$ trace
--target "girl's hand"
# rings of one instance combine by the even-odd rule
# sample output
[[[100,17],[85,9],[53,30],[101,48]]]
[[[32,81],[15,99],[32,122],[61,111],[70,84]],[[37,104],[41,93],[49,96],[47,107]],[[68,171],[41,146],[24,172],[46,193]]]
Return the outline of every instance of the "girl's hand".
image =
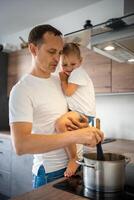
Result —
[[[67,81],[68,77],[68,75],[62,71],[63,72],[59,72],[59,76],[61,81]]]

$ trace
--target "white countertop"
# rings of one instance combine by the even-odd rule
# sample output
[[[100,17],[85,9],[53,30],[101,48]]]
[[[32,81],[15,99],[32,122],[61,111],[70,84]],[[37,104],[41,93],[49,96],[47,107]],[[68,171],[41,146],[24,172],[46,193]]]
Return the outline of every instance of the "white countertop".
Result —
[[[10,138],[11,137],[10,132],[11,131],[0,131],[0,137],[5,138]]]

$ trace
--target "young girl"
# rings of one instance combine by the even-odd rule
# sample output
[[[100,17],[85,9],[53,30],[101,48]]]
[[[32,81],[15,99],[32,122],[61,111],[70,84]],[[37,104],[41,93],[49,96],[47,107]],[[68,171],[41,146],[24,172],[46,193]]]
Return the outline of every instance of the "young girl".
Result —
[[[95,107],[95,96],[94,87],[92,82],[89,76],[86,72],[82,67],[81,65],[82,61],[80,50],[77,44],[73,43],[68,43],[64,45],[62,57],[62,67],[63,71],[61,72],[60,73],[60,77],[62,89],[64,93],[66,96],[67,101],[69,110],[72,111],[76,111],[77,113],[84,114],[88,119],[89,123],[91,123],[94,127]],[[75,172],[77,170],[78,166],[76,162],[77,158],[81,158],[82,154],[82,149],[81,145],[77,146],[77,151],[75,145],[70,145],[66,150],[69,156],[69,161],[67,169],[64,175],[67,176],[72,176]],[[80,118],[80,114],[78,117]]]

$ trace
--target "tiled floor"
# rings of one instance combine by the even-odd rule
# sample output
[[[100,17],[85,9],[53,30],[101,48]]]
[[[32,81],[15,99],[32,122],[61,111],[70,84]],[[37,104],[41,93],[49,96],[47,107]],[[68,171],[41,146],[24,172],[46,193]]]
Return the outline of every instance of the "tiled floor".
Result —
[[[10,198],[4,195],[0,194],[0,200],[8,200]]]

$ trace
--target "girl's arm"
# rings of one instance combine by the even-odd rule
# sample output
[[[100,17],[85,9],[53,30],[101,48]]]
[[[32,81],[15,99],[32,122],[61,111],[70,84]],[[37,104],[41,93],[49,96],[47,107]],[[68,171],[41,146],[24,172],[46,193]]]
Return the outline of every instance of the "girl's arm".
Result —
[[[66,96],[70,96],[73,95],[76,90],[77,90],[78,86],[77,84],[72,83],[68,83],[68,77],[64,72],[60,72],[59,76],[60,74],[61,86],[63,91]]]

